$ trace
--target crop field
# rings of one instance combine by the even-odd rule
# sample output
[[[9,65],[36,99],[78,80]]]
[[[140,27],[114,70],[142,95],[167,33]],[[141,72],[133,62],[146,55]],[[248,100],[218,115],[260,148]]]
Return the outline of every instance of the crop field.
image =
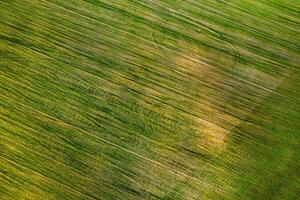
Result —
[[[300,195],[300,0],[0,0],[0,200],[215,200],[297,200]]]

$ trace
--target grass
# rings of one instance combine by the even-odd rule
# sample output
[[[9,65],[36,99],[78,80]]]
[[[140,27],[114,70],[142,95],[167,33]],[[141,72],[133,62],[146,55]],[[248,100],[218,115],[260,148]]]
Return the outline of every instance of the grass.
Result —
[[[300,191],[299,163],[300,97],[299,45],[300,5],[295,1],[271,0],[249,1],[224,1],[166,0],[162,1],[124,0],[107,1],[103,0],[39,0],[2,0],[0,4],[0,161],[0,199],[54,199],[131,199],[214,199],[273,200],[296,199]]]

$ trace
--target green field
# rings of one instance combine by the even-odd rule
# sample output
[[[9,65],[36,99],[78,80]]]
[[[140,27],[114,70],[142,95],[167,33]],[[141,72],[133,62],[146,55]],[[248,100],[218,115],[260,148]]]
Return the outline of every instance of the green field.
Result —
[[[148,200],[152,199],[169,200],[295,200],[300,197],[300,0],[0,0],[0,200]]]

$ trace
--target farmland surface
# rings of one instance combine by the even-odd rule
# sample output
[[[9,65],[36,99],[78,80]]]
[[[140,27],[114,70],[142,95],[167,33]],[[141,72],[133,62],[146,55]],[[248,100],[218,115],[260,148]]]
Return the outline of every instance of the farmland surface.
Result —
[[[300,0],[0,0],[0,200],[159,200],[296,200],[300,194]]]

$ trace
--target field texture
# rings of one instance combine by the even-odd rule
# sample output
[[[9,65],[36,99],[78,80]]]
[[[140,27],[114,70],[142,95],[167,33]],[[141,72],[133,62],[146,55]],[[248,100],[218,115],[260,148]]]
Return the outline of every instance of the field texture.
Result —
[[[0,200],[155,200],[297,200],[300,193],[300,0],[0,0]]]

